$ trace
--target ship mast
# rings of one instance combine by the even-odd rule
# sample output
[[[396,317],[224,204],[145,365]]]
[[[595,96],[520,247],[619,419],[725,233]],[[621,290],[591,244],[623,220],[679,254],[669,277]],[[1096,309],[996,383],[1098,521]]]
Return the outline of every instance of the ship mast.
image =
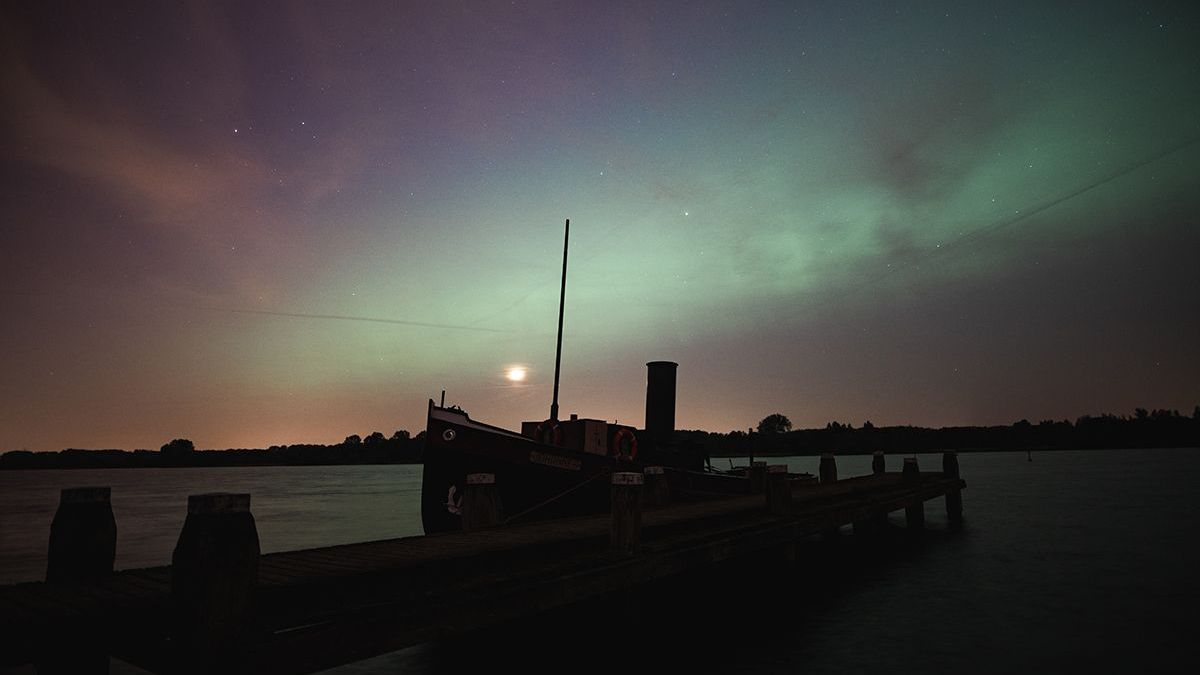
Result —
[[[565,226],[563,261],[562,276],[560,292],[560,304],[558,322],[557,340],[554,379],[553,398],[550,413],[550,421],[558,422],[558,412],[559,408],[558,401],[563,325],[563,321],[565,301],[565,292],[567,268],[567,256],[569,236],[569,219],[567,219]]]

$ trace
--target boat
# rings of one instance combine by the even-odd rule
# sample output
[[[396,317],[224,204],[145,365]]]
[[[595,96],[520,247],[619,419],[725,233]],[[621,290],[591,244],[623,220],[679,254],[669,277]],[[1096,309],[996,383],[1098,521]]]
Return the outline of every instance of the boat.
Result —
[[[558,399],[570,221],[566,220],[553,394],[549,417],[543,420],[523,421],[519,432],[475,420],[463,409],[455,405],[429,400],[423,457],[422,520],[426,534],[460,530],[462,502],[469,474],[492,474],[506,521],[566,517],[608,511],[610,488],[608,477],[615,472],[643,472],[648,468],[663,475],[674,499],[700,499],[745,494],[751,489],[745,471],[721,471],[711,468],[701,449],[673,443],[677,363],[669,361],[648,362],[645,429],[571,414],[568,419],[559,419]]]

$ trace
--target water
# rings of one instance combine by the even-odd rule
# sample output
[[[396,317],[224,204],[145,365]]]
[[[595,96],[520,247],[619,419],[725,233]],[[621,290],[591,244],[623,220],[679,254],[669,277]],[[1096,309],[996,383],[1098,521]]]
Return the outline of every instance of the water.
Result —
[[[167,565],[186,516],[187,495],[211,492],[249,492],[263,553],[422,534],[420,506],[421,471],[420,465],[383,465],[375,466],[259,467],[13,471],[0,471],[0,584],[44,579],[50,527],[62,487],[112,486],[112,506],[118,532],[115,566],[119,569]]]
[[[640,621],[629,622],[608,603],[596,603],[538,621],[493,629],[458,640],[415,647],[334,669],[338,673],[440,672],[619,669],[761,673],[906,672],[911,673],[1116,671],[1191,672],[1200,659],[1197,645],[1200,547],[1200,450],[1037,452],[1029,463],[1023,453],[962,454],[959,461],[968,487],[964,494],[965,531],[948,534],[941,499],[926,504],[928,535],[916,544],[899,537],[876,549],[864,549],[849,535],[835,543],[813,542],[802,550],[803,563],[790,569],[730,567],[687,582],[689,588],[651,590],[640,603]],[[89,484],[111,484],[119,532],[118,567],[165,564],[182,522],[186,494],[214,490],[251,492],[264,552],[419,533],[419,466],[24,472],[0,473],[0,576],[8,580],[38,578],[44,573],[45,542],[59,487]],[[838,458],[841,477],[869,473],[869,456]],[[787,458],[791,470],[817,473],[817,458]],[[938,470],[940,456],[920,455],[923,469]],[[891,456],[888,468],[898,470],[900,458]]]

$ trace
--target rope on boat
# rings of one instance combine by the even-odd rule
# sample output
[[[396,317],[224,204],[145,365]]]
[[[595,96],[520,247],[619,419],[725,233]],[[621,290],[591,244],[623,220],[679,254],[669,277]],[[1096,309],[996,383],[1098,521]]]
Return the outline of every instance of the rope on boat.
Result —
[[[599,477],[610,475],[603,472],[599,472],[566,490],[532,507],[505,519],[504,524],[509,524],[517,519],[541,508],[576,491]]]

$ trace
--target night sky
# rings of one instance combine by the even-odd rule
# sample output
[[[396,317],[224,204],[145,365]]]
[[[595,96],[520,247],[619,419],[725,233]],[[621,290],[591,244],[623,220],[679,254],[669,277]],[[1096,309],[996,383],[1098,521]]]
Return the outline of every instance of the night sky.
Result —
[[[564,218],[572,222],[561,412],[643,425],[646,360],[679,361],[678,428],[747,429],[768,413],[783,412],[800,428],[840,422],[926,425],[989,424],[1161,407],[1190,412],[1200,401],[1200,14],[1197,3],[578,3],[270,3],[120,4],[4,3],[0,23],[4,102],[0,114],[0,450],[157,446],[179,436],[207,449],[340,440],[348,434],[423,429],[427,399],[446,393],[476,419],[511,428],[549,413]],[[529,369],[524,383],[504,377],[517,364]]]

